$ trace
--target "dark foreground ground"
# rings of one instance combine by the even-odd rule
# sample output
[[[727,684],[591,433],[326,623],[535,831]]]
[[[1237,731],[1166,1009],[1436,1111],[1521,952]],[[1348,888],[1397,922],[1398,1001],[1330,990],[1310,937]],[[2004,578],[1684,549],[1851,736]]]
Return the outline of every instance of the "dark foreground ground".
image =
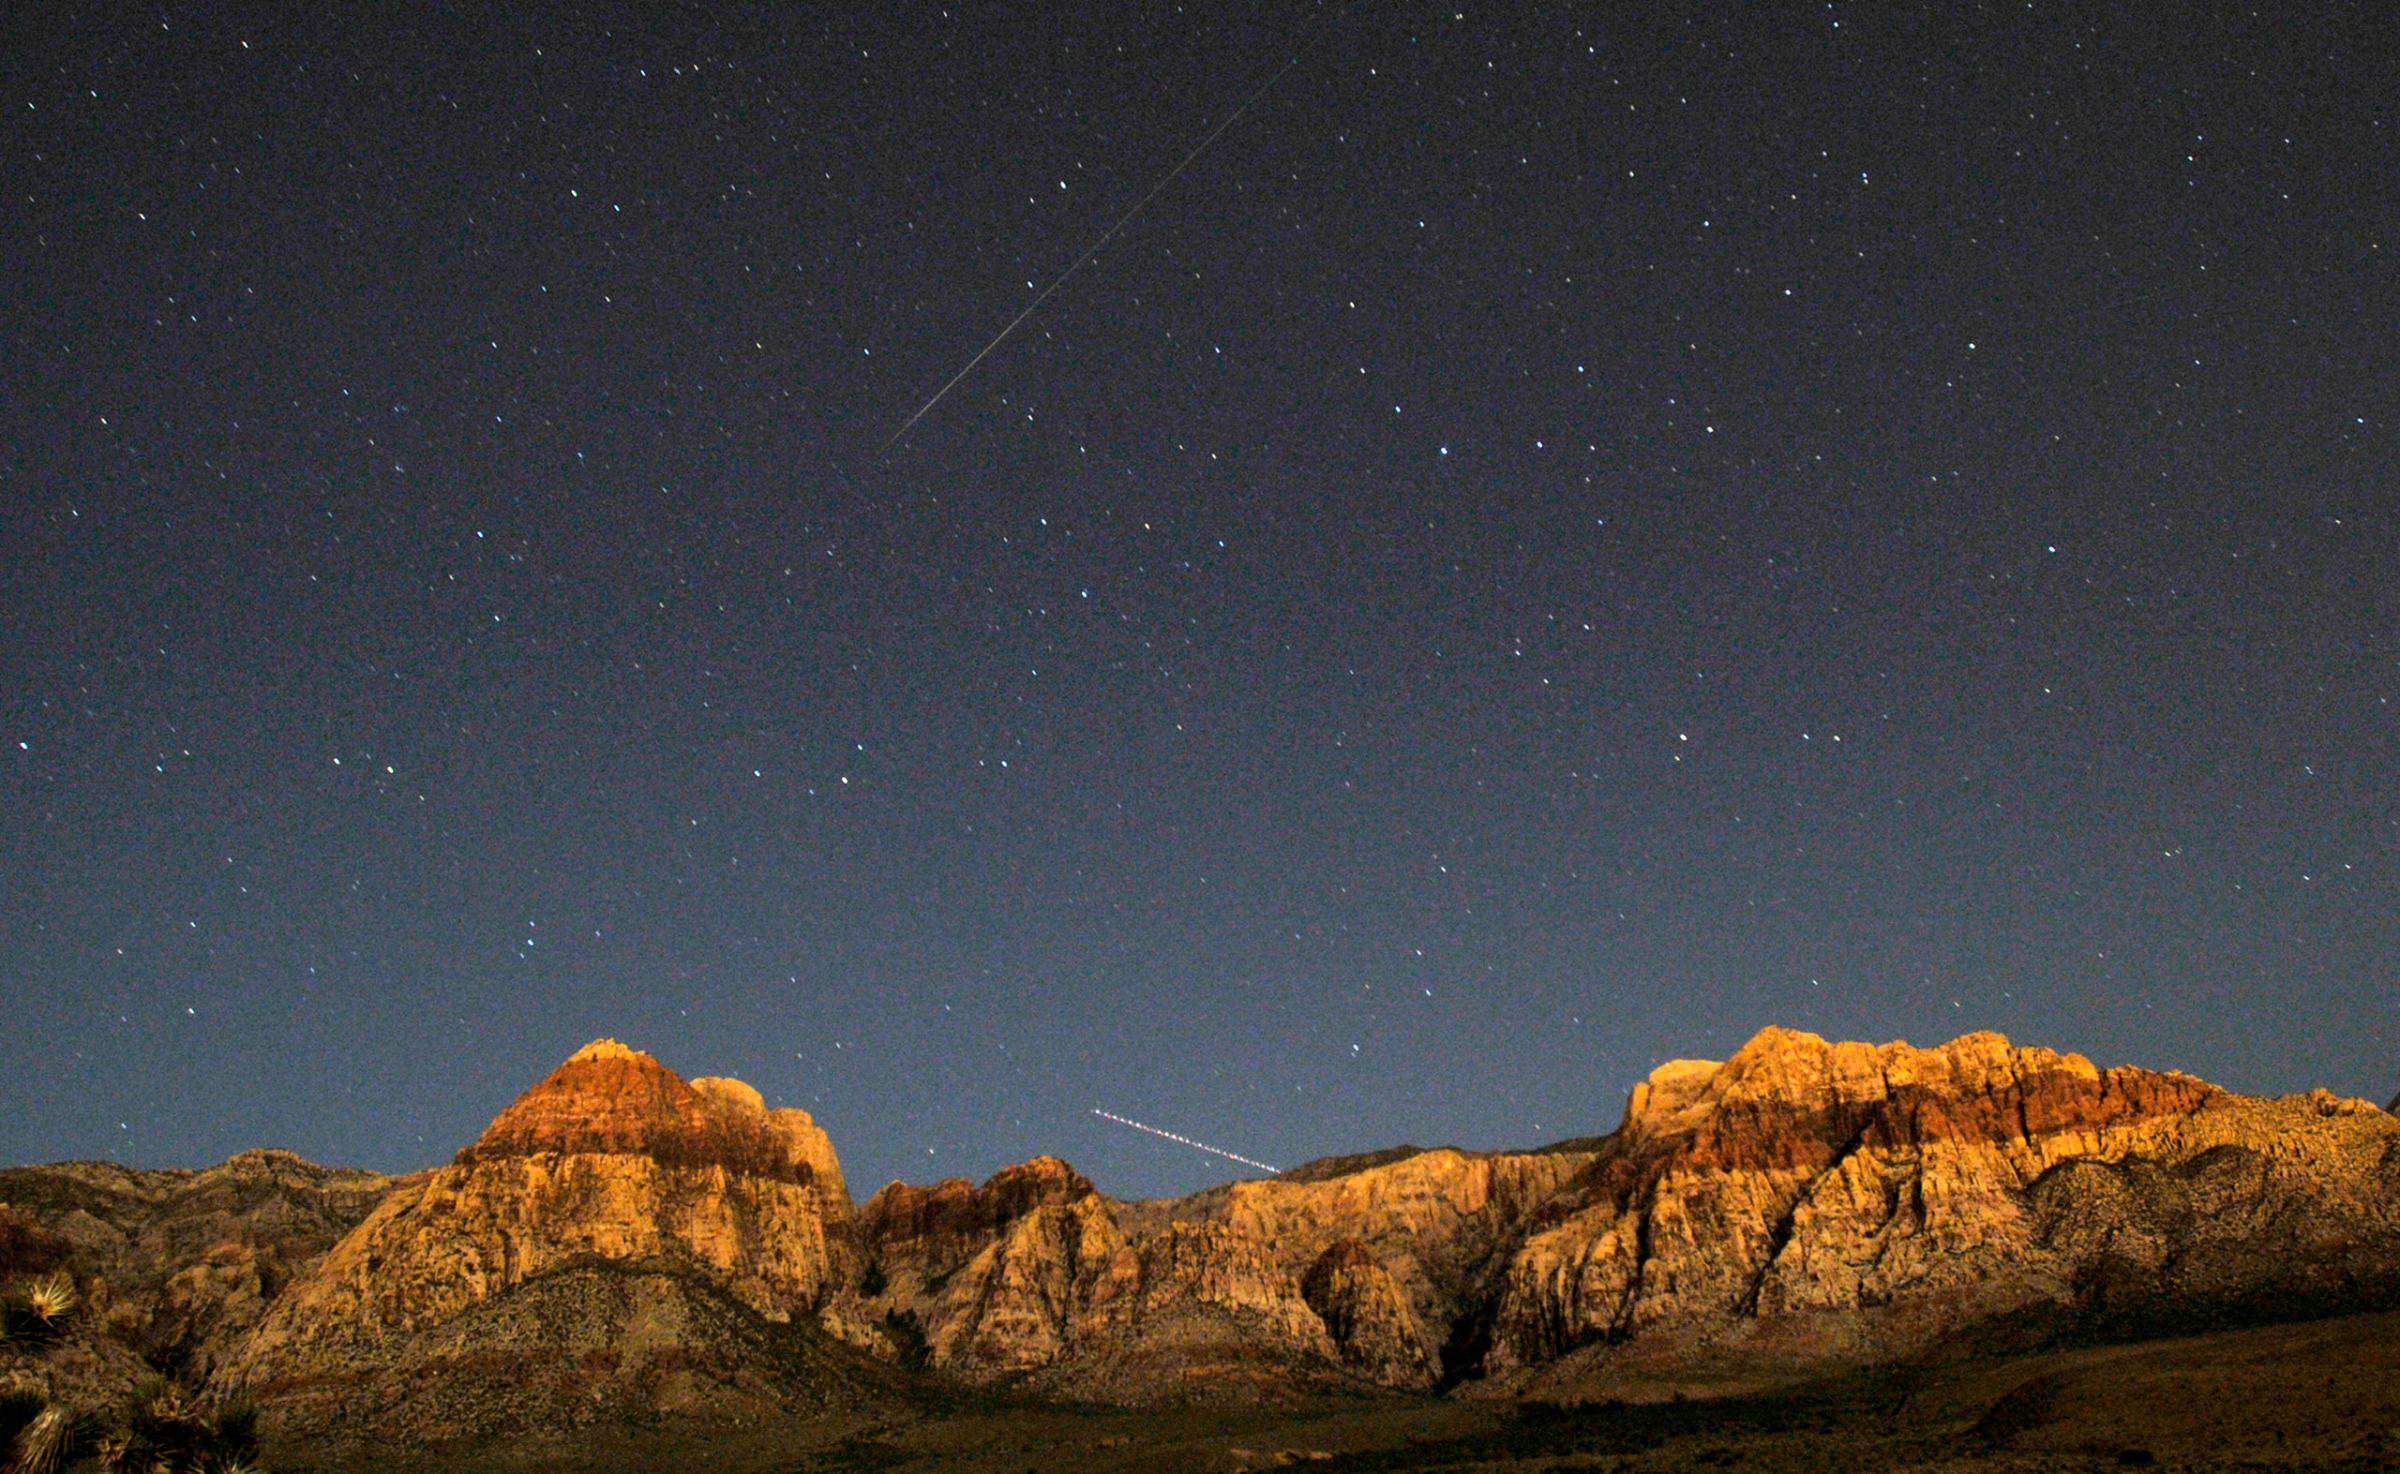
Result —
[[[2400,1471],[2400,1314],[2381,1314],[1895,1371],[1779,1393],[1661,1403],[1509,1406],[1466,1400],[1350,1401],[1281,1409],[1194,1409],[1154,1412],[975,1403],[923,1418],[757,1428],[696,1443],[668,1429],[581,1446],[429,1450],[422,1458],[293,1449],[278,1467],[561,1474],[565,1471],[878,1471],[1079,1474],[1302,1468],[1332,1474],[1385,1470],[1516,1471],[1884,1471],[2279,1470]]]

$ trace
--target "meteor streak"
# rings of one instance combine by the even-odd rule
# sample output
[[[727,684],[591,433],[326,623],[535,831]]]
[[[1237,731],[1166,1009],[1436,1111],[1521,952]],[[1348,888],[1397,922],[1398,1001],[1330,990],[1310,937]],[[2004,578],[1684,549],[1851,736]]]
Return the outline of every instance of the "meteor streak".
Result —
[[[1280,1173],[1279,1168],[1229,1151],[1098,1108],[1093,1108],[1091,1114],[1113,1122],[1271,1174]]]
[[[1028,318],[1096,256],[1120,231],[1241,117],[1284,79],[1301,59],[1300,50],[1309,32],[1304,31],[1284,65],[1247,96],[1068,266],[893,432],[882,448],[887,454],[909,431]]]

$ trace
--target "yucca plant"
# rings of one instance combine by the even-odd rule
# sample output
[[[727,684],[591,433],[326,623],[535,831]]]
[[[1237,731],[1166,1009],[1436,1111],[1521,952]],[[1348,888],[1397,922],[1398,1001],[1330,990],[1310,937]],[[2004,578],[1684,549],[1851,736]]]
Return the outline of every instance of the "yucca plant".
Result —
[[[0,1394],[0,1454],[6,1474],[57,1474],[89,1451],[97,1430],[90,1421],[31,1387],[18,1386]],[[64,1333],[80,1300],[74,1282],[64,1274],[49,1274],[13,1288],[0,1304],[0,1339],[32,1347],[48,1347]]]
[[[253,1401],[241,1395],[212,1405],[166,1377],[150,1376],[137,1383],[114,1423],[107,1425],[51,1401],[37,1390],[21,1387],[0,1391],[0,1474],[61,1474],[86,1460],[108,1474],[257,1474],[259,1411]],[[0,1338],[32,1345],[48,1345],[68,1329],[81,1303],[75,1282],[64,1274],[50,1274],[16,1287],[0,1303]]]
[[[79,1296],[72,1280],[64,1273],[55,1273],[35,1279],[26,1289],[26,1302],[29,1313],[34,1317],[47,1323],[58,1324],[70,1314],[79,1302]]]
[[[182,1386],[154,1376],[137,1385],[125,1411],[123,1435],[107,1439],[97,1450],[101,1467],[111,1474],[253,1474],[258,1449],[256,1405],[238,1397],[211,1408]]]
[[[0,1452],[10,1449],[17,1433],[34,1419],[46,1407],[46,1399],[38,1392],[25,1386],[12,1386],[0,1392]]]
[[[56,1339],[66,1328],[81,1299],[72,1280],[63,1273],[41,1276],[15,1289],[0,1306],[0,1338],[43,1345]]]
[[[93,1421],[58,1404],[46,1405],[14,1433],[9,1442],[8,1474],[59,1474],[94,1449],[99,1431]]]

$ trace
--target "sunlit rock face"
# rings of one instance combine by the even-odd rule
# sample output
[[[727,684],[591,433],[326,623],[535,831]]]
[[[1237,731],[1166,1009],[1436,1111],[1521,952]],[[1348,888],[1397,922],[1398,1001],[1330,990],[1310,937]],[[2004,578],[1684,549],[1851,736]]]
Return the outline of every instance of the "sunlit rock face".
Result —
[[[2381,1284],[2400,1267],[2400,1184],[2393,1181],[2395,1122],[2368,1106],[2323,1095],[2266,1100],[2235,1095],[2184,1075],[2131,1068],[2101,1071],[2079,1056],[2016,1046],[1995,1033],[1972,1034],[1936,1048],[1838,1043],[1787,1030],[1765,1030],[1723,1064],[1679,1060],[1635,1088],[1623,1126],[1577,1184],[1557,1197],[1509,1261],[1493,1308],[1489,1372],[1540,1365],[1584,1346],[1649,1339],[1736,1340],[1773,1326],[1795,1354],[1888,1355],[1977,1320],[2038,1306],[2094,1309],[2105,1281],[2115,1309],[2205,1295],[2224,1301],[2279,1293],[2296,1278],[2323,1287]],[[2191,1253],[2212,1265],[2203,1281],[2177,1267]]]
[[[811,1316],[855,1273],[848,1198],[831,1145],[805,1112],[767,1110],[757,1091],[730,1079],[686,1082],[648,1055],[604,1039],[583,1048],[507,1108],[450,1165],[403,1181],[278,1300],[236,1357],[234,1378],[267,1383],[328,1373],[353,1355],[373,1360],[376,1343],[451,1320],[469,1307],[551,1272],[587,1262],[643,1265],[704,1276],[713,1288],[772,1321]]]
[[[1326,1392],[1645,1395],[1638,1383],[1712,1367],[1787,1379],[1978,1337],[2167,1328],[2225,1314],[2294,1315],[2400,1304],[2400,1117],[2323,1091],[2272,1100],[2238,1095],[2175,1072],[2118,1068],[1977,1033],[1934,1048],[1846,1043],[1770,1028],[1723,1061],[1674,1060],[1634,1087],[1616,1132],[1528,1151],[1391,1148],[1159,1201],[1113,1201],[1063,1160],[1040,1156],[975,1183],[891,1184],[854,1210],[826,1133],[735,1079],[679,1077],[649,1056],[606,1039],[585,1047],[510,1105],[447,1165],[396,1179],[315,1167],[281,1152],[252,1152],[204,1172],[141,1172],[90,1162],[0,1172],[0,1272],[72,1274],[89,1303],[74,1346],[45,1359],[53,1388],[99,1396],[150,1362],[263,1396],[278,1429],[376,1439],[585,1416],[766,1418],[804,1409],[881,1409],[932,1380],[1127,1403],[1278,1400]]]
[[[1043,1368],[1065,1355],[1089,1317],[1091,1303],[1127,1248],[1110,1207],[1087,1180],[1059,1158],[1043,1157],[1001,1170],[980,1185],[953,1178],[923,1188],[894,1181],[876,1194],[861,1212],[862,1236],[870,1266],[864,1287],[886,1351],[974,1380]]]
[[[848,1196],[831,1142],[804,1110],[768,1110],[760,1093],[740,1080],[708,1076],[686,1083],[650,1056],[605,1038],[587,1045],[511,1105],[455,1160],[461,1165],[536,1157],[581,1156],[639,1156],[669,1168],[712,1167],[743,1176],[810,1185],[847,1208]]]
[[[862,1215],[871,1309],[890,1339],[884,1349],[969,1381],[1024,1380],[1049,1390],[1135,1401],[1217,1395],[1273,1395],[1279,1378],[1292,1390],[1305,1390],[1311,1377],[1341,1383],[1352,1379],[1325,1323],[1269,1247],[1226,1223],[1142,1223],[1127,1206],[1104,1199],[1081,1174],[1052,1157],[1004,1169],[979,1186],[956,1179],[923,1188],[894,1183],[871,1199]]]
[[[1975,1033],[1934,1048],[1846,1043],[1770,1028],[1725,1061],[1673,1061],[1636,1086],[1615,1134],[1530,1153],[1406,1149],[1326,1163],[1162,1202],[1113,1203],[1053,1158],[1006,1170],[986,1183],[886,1188],[867,1212],[879,1310],[932,1366],[977,1379],[1015,1376],[1102,1396],[1133,1384],[1125,1368],[1181,1354],[1222,1367],[1231,1340],[1292,1367],[1333,1366],[1365,1383],[1406,1389],[1484,1380],[1505,1388],[1566,1357],[1582,1367],[1627,1344],[1669,1357],[1747,1346],[1797,1366],[1896,1355],[1964,1327],[2026,1313],[2155,1319],[2160,1309],[2366,1302],[2400,1291],[2400,1123],[2371,1105],[2320,1094],[2261,1101],[2174,1072],[2099,1068],[2082,1058]],[[1220,1321],[1176,1327],[1177,1312],[1204,1308]]]
[[[1000,1171],[980,1186],[956,1179],[926,1187],[890,1184],[860,1214],[869,1268],[867,1312],[853,1318],[880,1338],[879,1349],[973,1381],[1013,1379],[1077,1395],[1140,1399],[1182,1395],[1276,1395],[1330,1385],[1428,1389],[1441,1377],[1441,1340],[1472,1295],[1477,1272],[1520,1217],[1574,1175],[1589,1153],[1476,1154],[1447,1150],[1383,1154],[1361,1165],[1331,1164],[1274,1179],[1229,1184],[1185,1199],[1140,1203],[1109,1201],[1062,1161],[1046,1157]]]
[[[1152,1215],[1224,1222],[1272,1248],[1279,1264],[1296,1278],[1306,1276],[1326,1253],[1345,1240],[1358,1242],[1392,1280],[1436,1352],[1485,1296],[1492,1264],[1518,1239],[1539,1209],[1568,1187],[1596,1157],[1588,1144],[1531,1152],[1471,1152],[1450,1148],[1417,1150],[1311,1165],[1275,1178],[1235,1182],[1183,1199],[1143,1207]]]
[[[1343,1362],[1378,1384],[1396,1387],[1430,1387],[1439,1376],[1438,1346],[1430,1339],[1397,1281],[1361,1240],[1344,1237],[1321,1253],[1302,1281],[1303,1298],[1320,1317]]]

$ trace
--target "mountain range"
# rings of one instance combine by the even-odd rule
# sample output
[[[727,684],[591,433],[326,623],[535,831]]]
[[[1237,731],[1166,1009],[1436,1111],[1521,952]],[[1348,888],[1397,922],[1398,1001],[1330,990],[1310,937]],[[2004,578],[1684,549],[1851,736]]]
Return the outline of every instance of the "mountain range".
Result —
[[[2400,1121],[2390,1109],[2320,1091],[2272,1099],[2238,1094],[2177,1072],[2114,1068],[1978,1032],[1932,1048],[1844,1043],[1768,1028],[1723,1062],[1673,1061],[1634,1086],[1616,1130],[1523,1152],[1397,1147],[1148,1202],[1112,1199],[1064,1161],[1044,1156],[973,1182],[892,1183],[857,1203],[824,1130],[734,1079],[680,1077],[651,1056],[606,1039],[584,1047],[515,1101],[446,1165],[393,1178],[256,1150],[196,1173],[77,1162],[0,1171],[0,1281],[67,1274],[85,1303],[73,1334],[40,1354],[0,1343],[0,1372],[65,1400],[96,1398],[151,1371],[258,1397],[277,1446],[309,1450],[464,1448],[624,1426],[708,1438],[795,1420],[864,1429],[978,1397],[1163,1407],[1321,1398],[1658,1399],[1767,1387],[1874,1365],[2400,1306]]]

